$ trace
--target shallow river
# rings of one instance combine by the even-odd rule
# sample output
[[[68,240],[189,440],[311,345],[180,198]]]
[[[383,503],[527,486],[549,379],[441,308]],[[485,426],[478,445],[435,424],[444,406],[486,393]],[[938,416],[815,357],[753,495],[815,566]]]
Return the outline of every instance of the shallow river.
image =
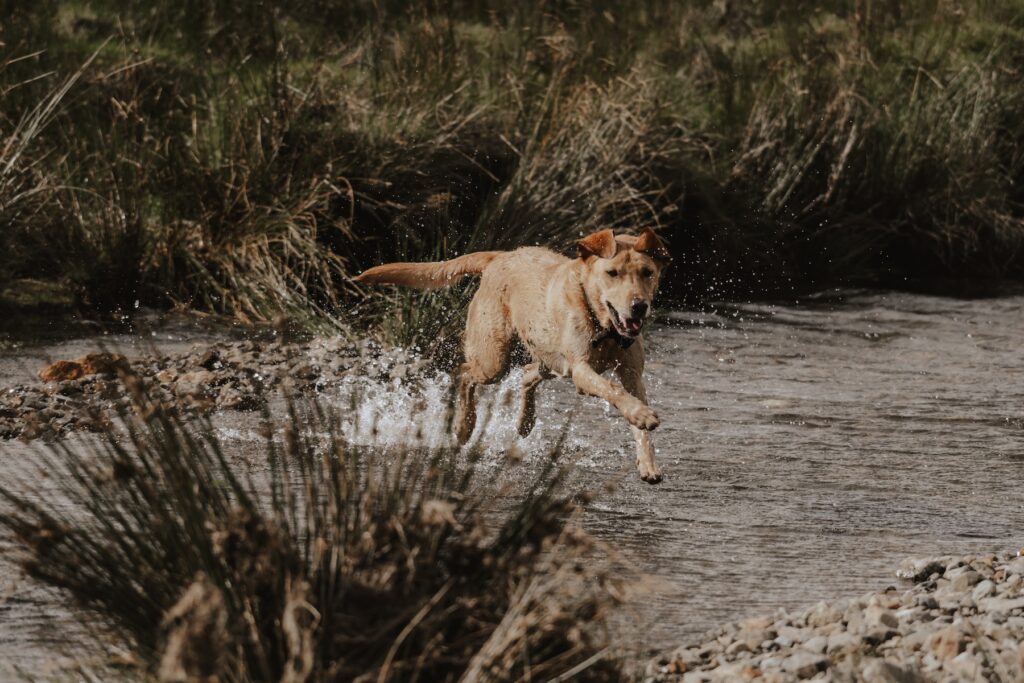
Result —
[[[530,464],[569,421],[569,451],[578,458],[577,482],[592,488],[614,478],[621,481],[614,493],[601,495],[584,518],[591,532],[625,550],[638,566],[658,580],[640,609],[646,648],[671,648],[722,622],[876,590],[894,581],[894,566],[906,556],[1012,551],[1024,545],[1024,295],[970,301],[905,294],[850,293],[784,305],[725,305],[712,312],[675,311],[649,334],[647,375],[651,402],[663,420],[655,440],[666,481],[652,488],[635,475],[630,434],[623,420],[596,401],[578,398],[568,382],[556,379],[540,386],[538,429],[519,445]],[[37,663],[53,639],[29,627],[53,599],[23,585],[0,608],[0,661]],[[418,390],[408,386],[364,385],[363,417],[382,416],[384,434],[409,433],[402,426]],[[496,458],[515,439],[508,396],[518,383],[515,374],[502,385],[484,392],[493,408],[490,430],[477,432]],[[246,423],[222,426],[221,435],[242,451],[255,434]],[[52,348],[17,351],[23,357],[61,355]],[[0,448],[19,459],[26,447],[9,442]],[[430,387],[428,397],[441,397],[444,386]]]

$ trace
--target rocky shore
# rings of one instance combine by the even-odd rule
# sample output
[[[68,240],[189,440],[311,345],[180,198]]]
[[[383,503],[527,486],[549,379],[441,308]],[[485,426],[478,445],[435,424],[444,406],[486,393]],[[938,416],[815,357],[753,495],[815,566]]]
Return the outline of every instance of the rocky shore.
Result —
[[[353,375],[381,380],[409,377],[426,369],[424,361],[414,355],[391,351],[384,353],[372,342],[355,343],[339,337],[303,343],[281,343],[250,341],[228,341],[195,346],[190,352],[173,355],[153,354],[132,358],[115,353],[92,353],[77,359],[57,361],[40,370],[38,383],[23,383],[0,389],[0,439],[56,438],[76,430],[98,431],[115,415],[131,408],[128,383],[137,378],[145,386],[149,400],[158,400],[188,414],[206,414],[215,410],[258,410],[268,394],[286,380],[297,391],[319,392]]]
[[[1024,681],[1024,557],[999,558],[990,555],[907,560],[896,571],[901,583],[858,598],[819,603],[800,613],[779,612],[775,616],[750,618],[708,633],[702,642],[682,647],[649,665],[646,680],[652,683],[691,683],[719,681],[756,681],[764,683],[805,680],[845,682],[891,683],[920,682],[938,683],[999,681],[1005,683]]]

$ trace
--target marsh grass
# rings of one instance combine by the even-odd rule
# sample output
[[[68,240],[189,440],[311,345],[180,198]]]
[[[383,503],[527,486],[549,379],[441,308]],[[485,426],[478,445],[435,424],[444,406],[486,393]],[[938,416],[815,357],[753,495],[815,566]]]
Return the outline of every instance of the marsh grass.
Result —
[[[0,233],[0,249],[9,254],[16,244],[18,227],[33,223],[39,214],[46,211],[48,202],[60,188],[55,179],[44,172],[41,167],[44,161],[36,152],[37,140],[58,114],[68,93],[74,86],[95,56],[95,54],[77,70],[68,76],[63,82],[44,93],[36,104],[26,111],[19,112],[10,123],[11,127],[0,139],[0,224],[6,228]],[[31,54],[20,57],[10,56],[0,60],[0,75],[15,68],[19,62],[31,59],[38,55]],[[31,84],[37,78],[9,81],[3,90],[3,94]],[[10,258],[0,260],[0,279],[6,280],[10,277],[12,266]],[[42,79],[53,74],[43,74],[36,77]]]
[[[1021,161],[1018,135],[1007,133],[1001,121],[1019,101],[1019,93],[1006,88],[996,64],[1019,64],[1020,54],[993,36],[976,43],[978,52],[972,55],[957,50],[962,39],[954,18],[938,15],[915,31],[905,26],[876,44],[871,33],[856,33],[835,22],[816,25],[814,35],[820,42],[806,42],[805,57],[813,67],[784,74],[769,93],[760,93],[752,106],[741,153],[732,166],[730,183],[756,197],[758,212],[789,223],[794,234],[828,250],[830,264],[820,263],[818,274],[849,273],[866,279],[881,266],[901,275],[915,274],[907,262],[918,259],[918,273],[957,274],[985,278],[1018,272],[1022,242],[1021,197],[1014,178]]]
[[[787,296],[835,283],[912,287],[921,282],[991,281],[1024,274],[1021,126],[1024,15],[1018,3],[826,2],[763,0],[753,3],[549,3],[509,7],[483,0],[451,4],[200,2],[174,8],[117,1],[10,8],[2,29],[0,135],[8,147],[21,145],[16,123],[71,73],[82,72],[49,125],[34,137],[5,192],[16,198],[32,186],[32,201],[5,215],[5,278],[61,278],[85,306],[121,310],[134,303],[186,306],[259,322],[284,314],[310,325],[373,327],[380,337],[427,346],[439,335],[455,330],[458,318],[444,314],[460,297],[438,300],[356,290],[348,276],[379,261],[445,258],[473,249],[541,244],[565,249],[574,237],[595,227],[658,227],[671,241],[677,266],[666,284],[669,297],[697,302],[720,297]],[[386,326],[382,312],[396,300],[419,309]]]
[[[136,413],[94,441],[50,444],[40,464],[46,478],[7,479],[1,487],[0,526],[11,535],[28,575],[69,595],[97,639],[115,638],[143,673],[161,680],[406,681],[483,681],[552,680],[566,673],[580,680],[620,680],[622,675],[607,638],[606,617],[628,592],[631,572],[574,525],[574,503],[562,488],[567,470],[557,464],[560,443],[544,459],[540,471],[525,480],[513,461],[483,466],[480,451],[419,447],[411,431],[406,445],[387,449],[358,446],[346,440],[339,415],[316,403],[289,401],[280,415],[263,415],[263,441],[243,457],[226,451],[209,422],[184,422],[150,400],[132,377]]]

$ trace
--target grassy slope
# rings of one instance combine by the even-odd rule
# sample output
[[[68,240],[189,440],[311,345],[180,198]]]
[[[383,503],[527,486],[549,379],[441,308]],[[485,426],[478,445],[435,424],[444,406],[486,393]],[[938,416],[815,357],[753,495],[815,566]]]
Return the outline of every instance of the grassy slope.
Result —
[[[345,276],[379,260],[439,258],[471,249],[542,243],[563,246],[592,227],[659,225],[678,257],[670,293],[681,298],[784,295],[839,282],[910,286],[921,280],[943,280],[953,294],[963,279],[988,280],[1023,274],[1021,125],[1024,7],[1019,3],[852,2],[650,3],[625,9],[618,4],[557,2],[508,12],[503,3],[416,4],[388,3],[188,3],[155,11],[145,3],[110,1],[7,10],[0,36],[0,137],[5,161],[22,138],[24,153],[0,170],[0,278],[59,277],[89,306],[176,303],[256,321],[284,312],[306,320],[345,322],[355,301],[359,320],[378,321],[382,301],[396,302],[380,332],[402,343],[431,340],[458,318],[463,293],[429,301],[413,294],[363,301]],[[15,125],[95,53],[44,129],[19,139]]]

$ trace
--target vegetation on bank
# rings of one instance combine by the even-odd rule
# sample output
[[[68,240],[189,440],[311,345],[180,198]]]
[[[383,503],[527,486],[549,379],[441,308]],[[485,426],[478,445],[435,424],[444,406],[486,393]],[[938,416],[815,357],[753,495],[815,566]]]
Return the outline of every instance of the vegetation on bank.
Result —
[[[782,0],[623,3],[562,0],[517,6],[485,0],[335,3],[328,0],[154,3],[114,0],[64,3],[4,4],[0,39],[0,292],[25,279],[61,280],[82,305],[109,310],[175,305],[257,321],[284,314],[308,323],[370,325],[396,341],[428,344],[457,325],[463,292],[439,296],[357,292],[348,276],[381,260],[442,258],[469,250],[539,243],[562,247],[592,228],[655,226],[670,239],[676,260],[667,295],[682,299],[784,296],[835,283],[915,286],[922,281],[984,281],[1024,275],[1024,125],[1024,7],[1018,2]]]
[[[566,470],[556,465],[559,443],[532,480],[515,458],[482,464],[480,452],[418,446],[412,432],[405,446],[384,449],[355,445],[346,439],[340,418],[312,402],[291,402],[285,415],[264,415],[262,445],[227,454],[208,423],[183,421],[150,399],[135,376],[122,377],[135,392],[135,413],[94,440],[53,441],[33,472],[8,473],[0,484],[0,525],[29,576],[68,594],[96,642],[119,660],[90,664],[128,667],[129,679],[172,681],[430,681],[623,680],[618,654],[610,647],[606,619],[628,593],[635,576],[574,524],[573,502],[563,488]]]

